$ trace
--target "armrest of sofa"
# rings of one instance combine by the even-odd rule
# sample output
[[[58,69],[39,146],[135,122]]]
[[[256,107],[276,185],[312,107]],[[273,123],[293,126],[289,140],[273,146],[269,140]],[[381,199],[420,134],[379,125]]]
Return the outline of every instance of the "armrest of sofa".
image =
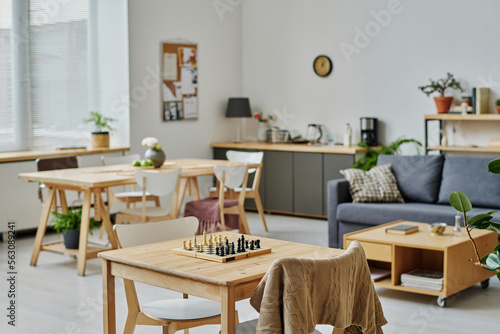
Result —
[[[349,192],[349,185],[347,180],[343,179],[336,179],[328,181],[327,186],[327,209],[329,236],[329,247],[338,248],[341,243],[339,239],[338,224],[336,217],[337,207],[340,203],[353,202]]]

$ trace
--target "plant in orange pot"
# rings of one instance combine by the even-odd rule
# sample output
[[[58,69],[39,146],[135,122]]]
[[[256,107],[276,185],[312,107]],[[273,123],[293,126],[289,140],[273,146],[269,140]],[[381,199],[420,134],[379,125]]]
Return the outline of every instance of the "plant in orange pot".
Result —
[[[445,91],[448,89],[455,89],[464,92],[464,91],[459,82],[455,80],[454,76],[450,73],[447,73],[447,77],[442,79],[434,80],[430,79],[430,84],[422,86],[417,87],[428,96],[436,92],[440,94],[434,98],[438,112],[439,113],[447,113],[449,110],[453,101],[453,96],[445,96]]]

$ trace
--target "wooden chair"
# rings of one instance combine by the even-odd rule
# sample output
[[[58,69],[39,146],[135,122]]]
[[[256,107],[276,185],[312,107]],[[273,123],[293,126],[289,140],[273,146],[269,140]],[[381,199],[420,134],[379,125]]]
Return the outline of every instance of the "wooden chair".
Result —
[[[108,188],[108,209],[110,212],[110,208],[113,203],[126,203],[126,208],[130,208],[130,204],[133,204],[135,208],[135,203],[142,201],[142,191],[135,191],[135,185],[132,186],[132,191],[118,192],[115,193],[112,188]],[[140,160],[140,154],[132,154],[130,155],[111,157],[102,156],[101,159],[104,166],[123,164],[131,164],[135,160]],[[159,197],[146,192],[146,201],[153,201],[157,207],[160,207],[160,202]]]
[[[143,223],[150,222],[154,222],[168,220],[176,218],[171,210],[177,206],[177,196],[174,194],[170,211],[157,206],[153,207],[146,206],[147,196],[148,190],[152,195],[161,196],[165,196],[171,194],[174,190],[179,188],[180,175],[181,171],[180,169],[169,172],[155,172],[157,171],[147,172],[139,171],[135,172],[135,179],[142,189],[142,195],[141,199],[142,204],[141,208],[129,208],[120,210],[116,215],[115,224],[120,224],[124,222],[137,222],[139,221]]]
[[[290,258],[280,258],[273,263],[255,291],[250,301],[251,305],[260,313],[259,318],[245,322],[236,325],[236,334],[247,334],[256,333],[259,320],[268,331],[277,327],[284,327],[286,332],[306,333],[307,326],[313,321],[318,321],[313,325],[324,324],[340,327],[333,329],[333,334],[344,334],[346,328],[352,325],[366,327],[370,333],[376,333],[386,323],[380,303],[371,279],[368,265],[364,251],[359,242],[353,241],[344,253],[338,256],[324,259]],[[317,285],[329,280],[332,284]],[[312,333],[321,333],[315,329]]]
[[[250,168],[248,171],[249,174],[255,173],[254,175],[253,182],[251,187],[246,188],[245,193],[245,198],[252,198],[256,204],[257,210],[263,223],[265,231],[268,232],[268,228],[266,222],[263,208],[262,203],[259,192],[259,187],[262,171],[263,152],[243,152],[230,150],[226,152],[226,156],[229,161],[233,161],[244,162],[248,164],[259,164],[258,168]],[[233,190],[237,193],[241,193],[241,189],[242,188],[238,187]]]
[[[64,169],[73,168],[78,168],[78,162],[76,156],[67,156],[69,157],[51,158],[39,158],[35,160],[37,171],[44,171]],[[67,203],[66,194],[64,190],[58,190],[59,199],[63,213],[66,213]],[[38,190],[38,196],[43,206],[44,203],[43,190],[46,186],[42,183],[40,183]],[[81,206],[83,202],[79,198],[73,202],[70,206]],[[57,211],[57,195],[52,203],[53,207],[53,211]]]
[[[202,234],[205,229],[208,233],[215,232],[221,229],[226,230],[233,229],[226,223],[225,214],[234,215],[238,215],[239,219],[239,223],[237,227],[240,233],[250,234],[245,212],[244,207],[245,194],[248,178],[248,170],[246,165],[237,167],[214,166],[214,171],[218,182],[217,187],[218,197],[215,198],[211,197],[196,201],[186,202],[184,216],[196,216],[200,221],[200,225],[197,234]],[[224,189],[234,189],[238,187],[242,188],[237,199],[225,199],[225,193]],[[220,229],[218,225],[220,222]]]
[[[163,334],[172,334],[179,330],[184,330],[188,334],[188,328],[209,324],[220,324],[221,319],[220,314],[221,306],[218,302],[207,300],[189,300],[187,295],[183,293],[183,299],[169,299],[156,301],[140,305],[136,292],[134,281],[124,279],[124,285],[128,309],[128,314],[124,330],[124,334],[134,333],[135,325],[145,325],[162,326]],[[148,224],[114,225],[114,231],[119,248],[129,247],[181,238],[188,238],[193,236],[198,227],[198,220],[194,217],[190,217],[173,220]],[[238,322],[238,316],[235,321]]]

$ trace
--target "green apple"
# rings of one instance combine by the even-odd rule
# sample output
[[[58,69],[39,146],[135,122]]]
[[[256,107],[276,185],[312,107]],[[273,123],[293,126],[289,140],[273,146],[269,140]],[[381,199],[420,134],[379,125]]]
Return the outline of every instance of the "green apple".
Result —
[[[136,166],[141,166],[141,161],[139,160],[134,160],[132,164],[132,165],[138,167]]]
[[[147,161],[147,166],[154,166],[154,162],[150,159],[145,160]]]
[[[148,160],[141,160],[141,164],[139,164],[143,167],[145,167],[149,166],[149,164]]]

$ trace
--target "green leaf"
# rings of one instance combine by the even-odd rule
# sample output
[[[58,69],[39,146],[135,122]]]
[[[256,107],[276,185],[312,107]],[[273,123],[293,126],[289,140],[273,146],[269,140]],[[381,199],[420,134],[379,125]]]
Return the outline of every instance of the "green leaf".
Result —
[[[491,211],[490,211],[486,214],[490,215],[497,212],[497,210],[493,210]]]
[[[500,234],[500,225],[499,223],[491,222],[490,222],[488,227],[486,227],[486,229],[494,232],[498,234]]]
[[[488,214],[479,214],[477,215],[472,217],[467,220],[467,225],[472,226],[477,226],[481,225],[485,222],[489,222],[492,218],[492,216]]]
[[[494,251],[499,251],[500,249],[500,245],[499,243],[496,247],[495,245]]]
[[[494,159],[496,160],[492,160],[488,165],[488,171],[495,174],[500,174],[500,159]]]
[[[500,273],[497,273],[496,275],[499,281],[500,281]]]
[[[471,210],[472,206],[469,200],[466,195],[460,192],[452,192],[449,197],[449,201],[452,207],[459,211],[463,213],[465,213]]]
[[[500,269],[500,259],[497,254],[493,253],[488,253],[490,254],[486,254],[481,260],[481,263],[486,264],[488,270],[493,271],[497,271],[495,270]]]

